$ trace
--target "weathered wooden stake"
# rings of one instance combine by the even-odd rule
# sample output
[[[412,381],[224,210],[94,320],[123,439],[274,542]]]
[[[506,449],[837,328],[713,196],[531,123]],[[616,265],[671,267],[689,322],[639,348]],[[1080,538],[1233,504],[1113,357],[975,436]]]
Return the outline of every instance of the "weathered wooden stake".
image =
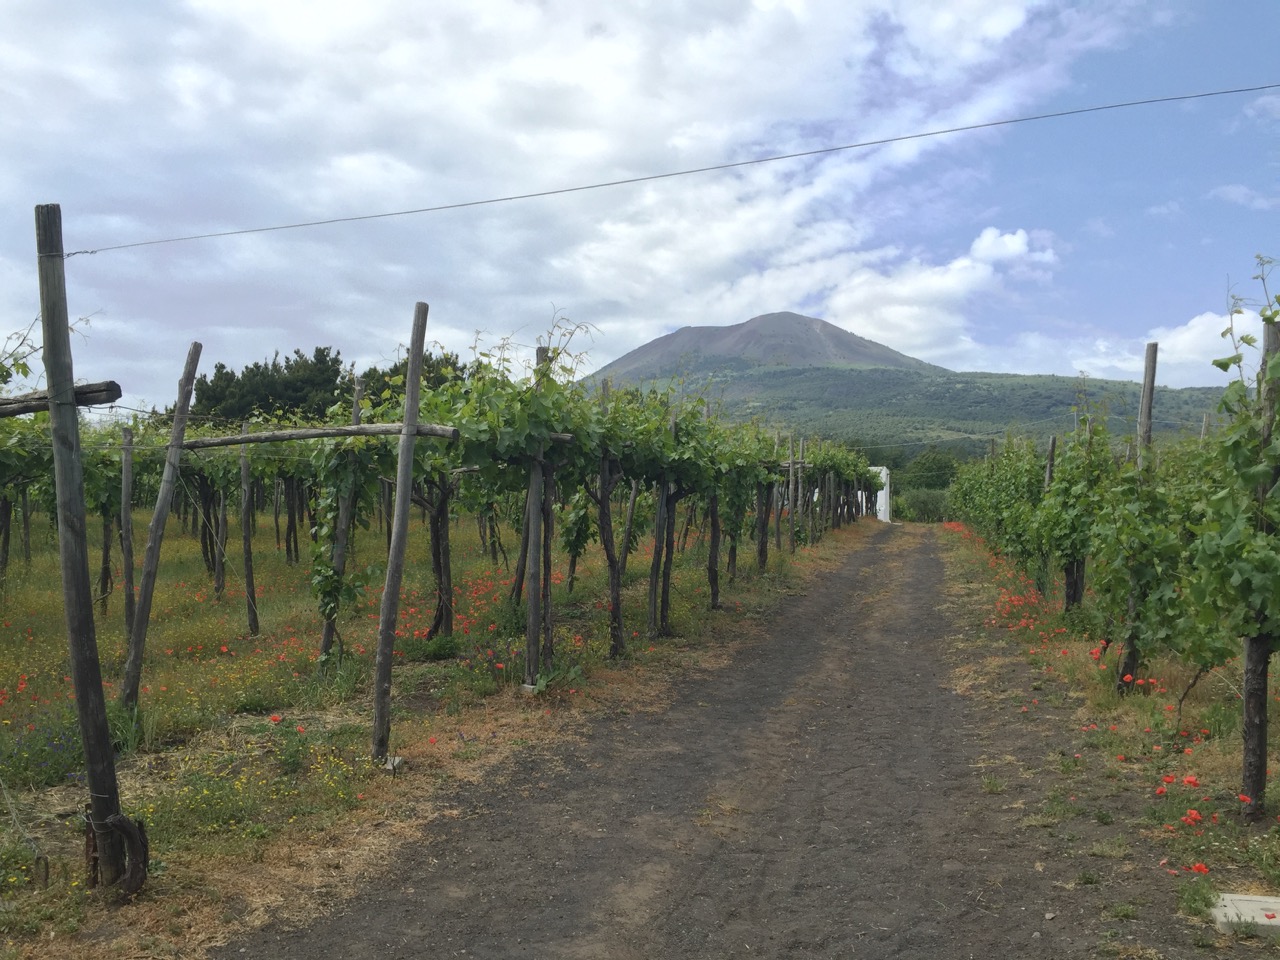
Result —
[[[214,593],[215,601],[221,602],[225,591],[226,568],[227,516],[227,494],[225,490],[217,490],[216,495],[216,507],[217,511],[214,523]]]
[[[546,488],[543,460],[546,448],[539,448],[531,465],[527,499],[525,580],[524,591],[526,603],[526,646],[524,682],[527,688],[536,686],[540,663],[540,641],[543,628],[544,614],[542,606],[544,600],[543,585],[544,519]],[[549,359],[549,348],[537,347],[535,364],[535,385],[542,375]]]
[[[100,612],[105,620],[108,610],[108,600],[113,588],[113,579],[111,557],[111,548],[114,523],[111,511],[104,511],[101,516],[102,524],[101,560],[99,573],[97,598]],[[6,542],[5,547],[6,556],[8,544]],[[7,522],[6,524],[6,541],[7,539]]]
[[[43,341],[43,357],[48,387],[58,519],[59,548],[70,664],[79,727],[86,760],[86,777],[90,798],[89,817],[97,843],[99,876],[104,885],[114,884],[125,874],[125,854],[122,836],[109,826],[109,820],[120,815],[118,787],[97,648],[88,563],[83,475],[68,320],[60,206],[51,204],[35,207],[35,218]]]
[[[120,686],[119,703],[129,711],[135,710],[138,699],[145,646],[158,569],[161,546],[176,484],[182,445],[202,345],[194,341],[190,347],[179,386],[177,402],[174,409],[172,428],[155,509],[149,528],[138,600],[129,641],[124,673]]]
[[[1269,763],[1269,663],[1279,639],[1274,633],[1260,629],[1258,634],[1245,638],[1243,688],[1242,692],[1243,730],[1242,794],[1249,798],[1244,809],[1245,818],[1256,823],[1266,818],[1265,798]],[[1269,364],[1280,352],[1280,330],[1274,322],[1264,324],[1260,397],[1263,418],[1260,448],[1265,450],[1271,444],[1274,434],[1280,385],[1267,375]],[[1275,469],[1257,488],[1258,509],[1261,517],[1265,517],[1264,503],[1280,480],[1280,469]],[[1263,518],[1264,529],[1273,539],[1278,531]]]
[[[805,438],[801,437],[799,444],[798,452],[799,458],[796,474],[796,481],[798,521],[803,529],[808,508],[808,496],[805,484]]]
[[[120,531],[124,602],[124,618],[126,634],[132,633],[136,609],[132,520],[133,476],[133,435],[130,427],[122,427]]]
[[[22,544],[24,563],[29,566],[32,560],[31,551],[30,524],[30,503],[28,490],[24,487],[21,492],[22,536]]]
[[[1157,361],[1158,343],[1152,342],[1146,346],[1143,386],[1141,391],[1137,435],[1136,465],[1139,473],[1138,484],[1146,484],[1145,468],[1149,465],[1152,435],[1153,404]],[[1145,588],[1137,583],[1131,572],[1129,594],[1127,600],[1125,655],[1121,666],[1117,673],[1116,689],[1122,696],[1134,688],[1135,678],[1141,664],[1141,652],[1138,640],[1138,611],[1145,599]]]
[[[756,498],[756,531],[757,567],[760,572],[764,572],[767,568],[769,540],[770,512],[773,500],[773,483],[757,483]]]
[[[788,441],[788,518],[789,532],[788,536],[789,552],[793,554],[796,552],[796,509],[799,497],[798,486],[798,472],[795,457],[796,452],[794,435],[790,435]]]
[[[1140,400],[1137,443],[1137,463],[1139,470],[1142,470],[1148,458],[1152,442],[1153,422],[1153,407],[1158,347],[1158,343],[1152,342],[1146,345],[1144,377]]]
[[[252,491],[252,482],[247,444],[241,444],[239,460],[241,482],[241,522],[244,585],[246,604],[247,627],[249,635],[255,637],[261,633],[257,606],[252,543],[252,514],[253,510]],[[246,422],[241,428],[245,433],[249,430]]]
[[[555,657],[554,630],[554,614],[551,595],[552,551],[554,536],[554,525],[555,471],[552,462],[546,462],[543,473],[542,526],[542,641],[540,661],[549,671],[552,667]]]
[[[345,573],[347,547],[351,524],[355,490],[344,492],[340,500],[331,557],[335,573],[340,582]],[[321,659],[327,657],[332,649],[337,630],[336,616],[327,619],[323,625],[320,652]],[[357,377],[354,384],[353,407],[351,422],[353,426],[359,426],[362,418],[361,404],[364,386],[363,378]]]
[[[408,362],[403,429],[399,439],[397,473],[391,529],[391,539],[381,606],[374,681],[374,712],[371,755],[376,762],[386,759],[389,749],[392,670],[400,591],[402,586],[412,493],[414,448],[420,401],[424,344],[429,309],[426,303],[418,302],[415,307]]]
[[[620,577],[625,577],[627,564],[630,552],[634,517],[639,490],[639,480],[633,478],[625,517],[622,543],[619,551],[620,557]]]
[[[527,498],[524,585],[523,591],[526,603],[526,635],[524,684],[528,687],[536,686],[539,667],[540,646],[539,642],[542,622],[541,604],[542,520],[542,499],[544,484],[542,463],[540,457],[531,463]]]

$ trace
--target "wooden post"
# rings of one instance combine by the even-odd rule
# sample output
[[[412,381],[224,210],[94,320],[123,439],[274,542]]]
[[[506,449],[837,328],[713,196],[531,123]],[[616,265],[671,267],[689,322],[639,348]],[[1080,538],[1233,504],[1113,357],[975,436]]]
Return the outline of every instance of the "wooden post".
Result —
[[[25,485],[21,492],[22,534],[22,543],[24,563],[29,566],[31,562],[30,519],[30,506],[29,493]]]
[[[551,591],[552,584],[551,580],[552,552],[554,536],[554,517],[553,510],[556,486],[554,466],[551,462],[546,462],[543,473],[542,530],[543,571],[542,576],[542,643],[540,662],[551,670],[555,655],[554,634],[554,620]]]
[[[282,542],[280,520],[280,510],[283,482],[281,477],[277,474],[273,482],[273,488],[272,507],[276,547],[277,552],[280,550]]]
[[[44,361],[48,387],[58,519],[58,536],[70,665],[79,727],[85,755],[91,826],[96,838],[100,878],[105,885],[115,884],[125,874],[124,838],[108,824],[120,811],[114,753],[108,724],[96,640],[88,564],[83,476],[67,308],[60,206],[51,204],[35,207],[35,217]]]
[[[774,524],[774,537],[775,549],[780,552],[782,547],[781,519],[783,500],[783,492],[780,484],[775,479],[770,485],[770,498],[773,510]],[[775,462],[780,448],[780,431],[775,431],[774,452]]]
[[[757,483],[756,496],[756,531],[757,567],[760,572],[764,572],[767,568],[769,530],[770,510],[772,499],[772,484]]]
[[[711,494],[708,501],[708,514],[710,527],[707,558],[707,574],[709,590],[709,605],[712,610],[721,610],[719,578],[719,563],[722,532],[719,508],[719,494],[717,490]]]
[[[675,503],[672,494],[672,486],[665,472],[654,488],[656,503],[654,531],[654,547],[650,570],[648,601],[648,633],[651,639],[665,634],[666,626],[665,594],[663,588],[666,582],[663,575],[668,525],[674,525],[674,518],[667,517]],[[674,441],[677,437],[677,414],[672,412],[669,418],[668,429]]]
[[[804,478],[805,462],[805,437],[800,439],[798,452],[800,461],[797,468],[797,480],[796,484],[797,494],[797,504],[799,511],[799,519],[802,529],[809,509],[808,496]]]
[[[299,561],[299,545],[297,528],[299,520],[298,512],[298,478],[288,474],[284,479],[284,496],[286,511],[285,544],[286,554],[286,563],[291,565]]]
[[[105,620],[108,610],[108,599],[113,587],[113,582],[111,556],[111,548],[113,529],[113,518],[108,509],[101,514],[102,526],[101,560],[99,573],[97,598],[101,615]],[[8,523],[6,518],[5,540],[4,549],[7,562],[8,542]]]
[[[256,599],[252,544],[252,485],[247,443],[241,445],[239,459],[241,483],[241,517],[242,547],[248,635],[255,637],[261,634]],[[242,425],[242,432],[248,432],[248,422]]]
[[[543,568],[544,534],[543,524],[545,507],[546,489],[543,461],[546,449],[540,446],[531,465],[527,498],[525,566],[526,632],[525,670],[524,683],[529,689],[536,686],[540,663],[540,639],[543,627]],[[535,391],[549,359],[549,348],[539,346],[536,351],[535,370]]]
[[[343,492],[339,505],[331,557],[336,577],[341,580],[345,573],[346,555],[352,516],[355,490]],[[337,631],[336,614],[323,624],[320,648],[320,655],[322,659],[330,654]],[[359,426],[362,418],[361,402],[363,395],[364,383],[363,378],[357,377],[354,384],[353,407],[351,422],[352,426]]]
[[[214,575],[214,595],[215,601],[221,602],[225,591],[225,571],[227,528],[227,494],[225,490],[217,490],[216,495],[216,504],[217,512],[214,523],[213,537]]]
[[[1144,376],[1140,402],[1137,443],[1137,463],[1139,470],[1143,469],[1148,457],[1152,441],[1153,419],[1153,406],[1158,346],[1156,341],[1146,344]]]
[[[799,497],[798,489],[798,472],[795,458],[796,452],[794,435],[790,435],[788,443],[788,508],[789,530],[789,552],[793,554],[796,552],[796,510]]]
[[[719,486],[714,484],[707,503],[707,517],[710,525],[707,558],[707,575],[709,591],[709,606],[712,611],[720,609],[719,567],[720,547],[722,532],[719,511]],[[709,402],[704,402],[704,420],[711,420],[711,411]]]
[[[0,497],[0,582],[5,578],[9,560],[13,505],[10,497]]]
[[[666,511],[669,500],[667,493],[667,485],[665,478],[654,485],[655,507],[654,534],[654,545],[651,563],[648,590],[648,636],[652,639],[660,636],[661,628],[659,614],[660,579],[665,540],[666,520]]]
[[[418,302],[415,307],[408,363],[403,427],[399,442],[397,473],[391,529],[391,539],[381,606],[374,681],[374,712],[371,755],[375,761],[385,760],[388,754],[390,733],[390,704],[394,647],[412,493],[414,448],[420,401],[424,344],[429,309],[426,303]]]
[[[624,533],[620,552],[620,577],[625,577],[626,569],[630,551],[632,533],[635,510],[639,491],[639,480],[633,479],[631,483],[630,491],[624,524]]]
[[[1242,794],[1250,799],[1243,812],[1246,819],[1257,823],[1266,817],[1265,797],[1269,762],[1269,663],[1279,638],[1272,632],[1265,631],[1259,621],[1259,633],[1244,639],[1243,711]],[[1264,323],[1259,394],[1262,417],[1262,434],[1259,449],[1266,450],[1273,441],[1280,387],[1268,374],[1270,363],[1280,352],[1280,331],[1274,321]],[[1264,531],[1274,538],[1277,532],[1265,518],[1265,504],[1271,490],[1280,480],[1280,469],[1275,469],[1257,488],[1257,507]],[[1255,613],[1261,622],[1262,611],[1255,608]]]
[[[609,603],[610,657],[616,659],[626,652],[622,618],[621,583],[621,566],[615,543],[612,504],[613,491],[622,476],[621,466],[611,450],[607,446],[602,449],[595,498],[597,509],[598,532],[609,575]],[[609,419],[610,382],[606,379],[601,385],[599,400],[602,424]]]
[[[392,524],[392,515],[394,511],[393,498],[393,489],[390,482],[383,478],[380,482],[380,492],[381,514],[385,521],[385,533],[386,548],[389,555],[391,548]]]
[[[1139,474],[1137,483],[1141,485],[1146,483],[1145,469],[1149,464],[1152,433],[1153,403],[1157,361],[1158,343],[1150,342],[1146,347],[1143,383],[1141,393],[1137,434],[1136,466]],[[1116,678],[1116,689],[1122,696],[1134,688],[1135,678],[1141,664],[1141,654],[1138,641],[1138,611],[1145,600],[1145,587],[1137,582],[1131,573],[1127,604],[1125,656]]]
[[[663,555],[661,594],[659,621],[659,631],[662,636],[670,636],[670,593],[677,515],[677,506],[680,498],[675,483],[666,488],[667,505],[665,511],[666,522],[663,537],[664,548]]]
[[[134,586],[134,565],[132,519],[133,477],[133,435],[130,427],[122,427],[120,530],[124,601],[124,618],[126,635],[131,634],[135,617],[136,601]]]
[[[532,689],[537,683],[540,649],[539,642],[542,619],[541,613],[542,503],[542,494],[544,483],[542,462],[539,457],[531,463],[527,497],[526,520],[524,590],[526,605],[526,635],[524,684]]]
[[[145,645],[158,568],[161,545],[176,483],[182,445],[202,345],[194,341],[190,347],[179,386],[177,402],[174,409],[172,428],[155,509],[149,528],[141,581],[133,628],[130,634],[124,673],[120,688],[119,701],[126,710],[133,711],[137,704]]]
[[[527,576],[528,542],[530,534],[529,515],[531,502],[527,489],[521,524],[519,548],[516,569],[513,576],[509,595],[511,603],[517,607],[522,601],[525,583]]]

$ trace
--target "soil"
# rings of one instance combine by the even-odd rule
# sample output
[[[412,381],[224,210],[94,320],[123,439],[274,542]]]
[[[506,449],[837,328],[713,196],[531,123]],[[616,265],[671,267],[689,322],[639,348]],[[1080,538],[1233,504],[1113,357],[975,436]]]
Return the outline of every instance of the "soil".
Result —
[[[837,569],[816,577],[752,637],[733,643],[724,664],[678,680],[671,697],[650,709],[616,710],[593,718],[580,737],[518,752],[476,783],[451,785],[417,838],[400,844],[381,876],[304,928],[272,924],[213,951],[221,960],[362,960],[431,957],[512,958],[838,957],[843,958],[1200,957],[1256,951],[1177,915],[1177,879],[1168,876],[1156,841],[1133,827],[1143,809],[1138,788],[1068,762],[1079,750],[1079,705],[1068,698],[1021,715],[1031,682],[1029,668],[995,654],[945,575],[941,533],[936,528],[880,525]],[[1002,664],[993,683],[972,680],[993,658]]]

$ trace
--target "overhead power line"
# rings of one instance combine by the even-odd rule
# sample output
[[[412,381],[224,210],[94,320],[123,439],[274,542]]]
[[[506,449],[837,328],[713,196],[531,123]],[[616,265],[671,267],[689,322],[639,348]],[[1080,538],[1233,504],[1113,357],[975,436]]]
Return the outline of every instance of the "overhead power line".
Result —
[[[1112,103],[958,126],[810,150],[574,186],[403,210],[206,233],[126,243],[63,253],[64,258],[163,244],[246,235],[441,212],[577,193],[817,156],[1011,125],[1124,109],[1280,89],[1280,82],[1255,86]]]

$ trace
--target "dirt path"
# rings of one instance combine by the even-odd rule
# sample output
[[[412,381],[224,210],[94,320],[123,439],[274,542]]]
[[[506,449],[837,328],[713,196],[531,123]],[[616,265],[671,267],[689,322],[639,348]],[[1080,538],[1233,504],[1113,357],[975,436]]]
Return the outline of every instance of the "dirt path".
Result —
[[[1142,858],[1133,852],[1096,864],[1097,880],[1078,882],[1087,852],[1059,833],[1026,825],[1027,799],[984,781],[984,756],[1050,752],[1042,730],[1021,725],[1004,736],[993,705],[957,695],[951,682],[953,630],[943,605],[943,566],[933,529],[884,526],[836,572],[821,576],[784,606],[762,641],[743,645],[728,667],[682,681],[669,708],[600,718],[581,741],[521,755],[480,786],[459,786],[445,801],[459,816],[433,821],[422,844],[401,850],[382,889],[371,888],[304,930],[270,928],[214,952],[220,958],[307,960],[464,956],[476,958],[865,957],[954,958],[1202,956],[1167,902],[1140,901],[1136,916],[1108,916],[1122,878]],[[1104,829],[1082,815],[1078,829]]]

